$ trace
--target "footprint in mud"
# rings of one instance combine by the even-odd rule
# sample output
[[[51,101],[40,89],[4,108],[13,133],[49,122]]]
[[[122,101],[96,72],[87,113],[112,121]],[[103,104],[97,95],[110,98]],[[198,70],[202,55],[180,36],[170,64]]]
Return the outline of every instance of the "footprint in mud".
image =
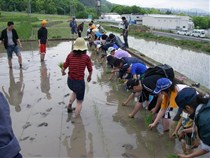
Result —
[[[65,102],[61,101],[63,102],[58,102],[59,105],[62,105],[63,104],[64,106]]]
[[[31,104],[27,104],[26,106],[27,108],[31,108],[33,106]]]
[[[31,123],[30,122],[26,122],[26,124],[21,128],[25,129],[29,127],[30,125],[31,127]]]
[[[48,123],[44,122],[40,124],[39,123],[38,127],[47,126],[48,126]]]
[[[137,158],[131,154],[127,153],[123,153],[122,156],[124,158]]]
[[[21,139],[20,140],[20,141],[24,141],[28,139],[30,137],[28,136],[26,137],[25,137]]]
[[[64,95],[64,97],[67,97],[71,94],[67,93],[69,94]]]
[[[42,98],[40,98],[36,101],[38,102],[42,100]]]
[[[36,139],[33,137],[32,137],[28,140],[33,141]]]
[[[133,148],[134,147],[130,144],[125,144],[121,147],[123,147],[128,150],[132,150]]]
[[[51,108],[49,108],[45,111],[48,112],[49,112],[53,109]]]
[[[46,117],[48,114],[44,112],[40,112],[40,113],[42,117]]]

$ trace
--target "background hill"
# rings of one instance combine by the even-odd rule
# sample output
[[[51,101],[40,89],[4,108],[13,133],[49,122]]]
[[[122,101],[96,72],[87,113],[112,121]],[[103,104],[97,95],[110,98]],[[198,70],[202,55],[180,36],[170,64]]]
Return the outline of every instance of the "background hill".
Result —
[[[51,14],[70,15],[75,16],[79,18],[87,18],[87,16],[91,14],[93,17],[97,17],[96,6],[96,0],[30,0],[30,6],[29,4],[29,0],[0,0],[0,9],[3,11],[10,11],[27,12],[47,14]],[[101,12],[110,12],[112,8],[112,4],[106,0],[102,0],[101,3]]]

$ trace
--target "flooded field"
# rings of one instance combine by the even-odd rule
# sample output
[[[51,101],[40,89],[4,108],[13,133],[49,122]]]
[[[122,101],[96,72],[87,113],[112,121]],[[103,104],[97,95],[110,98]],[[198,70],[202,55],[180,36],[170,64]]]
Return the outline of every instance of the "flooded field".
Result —
[[[178,72],[185,75],[186,76],[196,82],[199,83],[209,89],[210,89],[210,55],[200,52],[192,51],[187,49],[183,49],[179,47],[161,43],[160,42],[150,41],[129,36],[129,45],[130,47],[135,49],[148,57],[152,58],[152,59],[161,63],[165,63],[170,65],[171,66]]]
[[[66,108],[71,92],[67,86],[67,76],[62,76],[58,63],[63,62],[70,51],[72,43],[67,41],[65,42],[56,42],[47,49],[46,62],[40,63],[39,53],[35,46],[33,50],[22,50],[23,64],[23,69],[20,71],[16,57],[13,58],[13,69],[8,69],[6,53],[0,53],[0,80],[1,90],[6,96],[10,106],[14,132],[20,143],[22,149],[21,153],[27,158],[38,157],[47,158],[45,157],[54,158],[69,157],[74,158],[78,157],[99,158],[116,158],[120,157],[127,158],[170,158],[170,155],[175,153],[180,150],[180,143],[175,140],[169,140],[168,134],[161,134],[160,130],[154,129],[152,131],[147,128],[145,119],[146,117],[146,111],[142,110],[135,119],[129,119],[128,114],[134,106],[134,101],[128,106],[121,106],[122,103],[130,93],[125,90],[124,86],[116,81],[108,81],[110,69],[104,64],[99,63],[96,56],[89,52],[92,57],[93,67],[93,72],[92,81],[86,84],[86,90],[85,99],[80,117],[74,120],[68,114]],[[27,42],[24,47],[27,47]]]

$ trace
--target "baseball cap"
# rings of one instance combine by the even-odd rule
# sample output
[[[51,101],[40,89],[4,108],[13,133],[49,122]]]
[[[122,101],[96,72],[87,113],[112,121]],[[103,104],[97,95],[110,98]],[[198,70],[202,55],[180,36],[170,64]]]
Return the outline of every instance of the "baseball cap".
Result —
[[[154,91],[153,92],[154,94],[158,94],[159,93],[163,90],[168,89],[172,84],[172,82],[167,78],[161,78],[157,80],[156,87]]]
[[[128,90],[133,89],[133,87],[139,85],[139,80],[135,79],[129,79],[126,84],[127,89],[130,89]]]
[[[175,99],[176,103],[179,107],[180,109],[184,109],[186,105],[189,105],[193,103],[197,98],[197,93],[195,89],[190,87],[185,87],[187,88],[184,88],[180,91],[178,93]]]

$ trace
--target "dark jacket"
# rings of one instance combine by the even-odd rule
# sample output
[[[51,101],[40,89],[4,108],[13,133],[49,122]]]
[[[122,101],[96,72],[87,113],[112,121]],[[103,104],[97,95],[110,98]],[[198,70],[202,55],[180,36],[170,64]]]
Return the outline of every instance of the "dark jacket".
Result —
[[[2,93],[0,91],[0,139],[0,157],[3,158],[13,158],[19,153],[20,149],[19,143],[14,135],[12,128],[10,113],[10,111],[8,103]]]
[[[4,41],[4,46],[6,50],[8,46],[8,39],[7,32],[7,28],[3,30],[1,34],[0,40]],[[18,35],[15,29],[12,29],[12,36],[14,44],[17,45],[17,39],[19,39]]]
[[[40,44],[46,44],[47,40],[48,32],[46,28],[45,27],[41,27],[38,31],[38,39],[40,40]]]

